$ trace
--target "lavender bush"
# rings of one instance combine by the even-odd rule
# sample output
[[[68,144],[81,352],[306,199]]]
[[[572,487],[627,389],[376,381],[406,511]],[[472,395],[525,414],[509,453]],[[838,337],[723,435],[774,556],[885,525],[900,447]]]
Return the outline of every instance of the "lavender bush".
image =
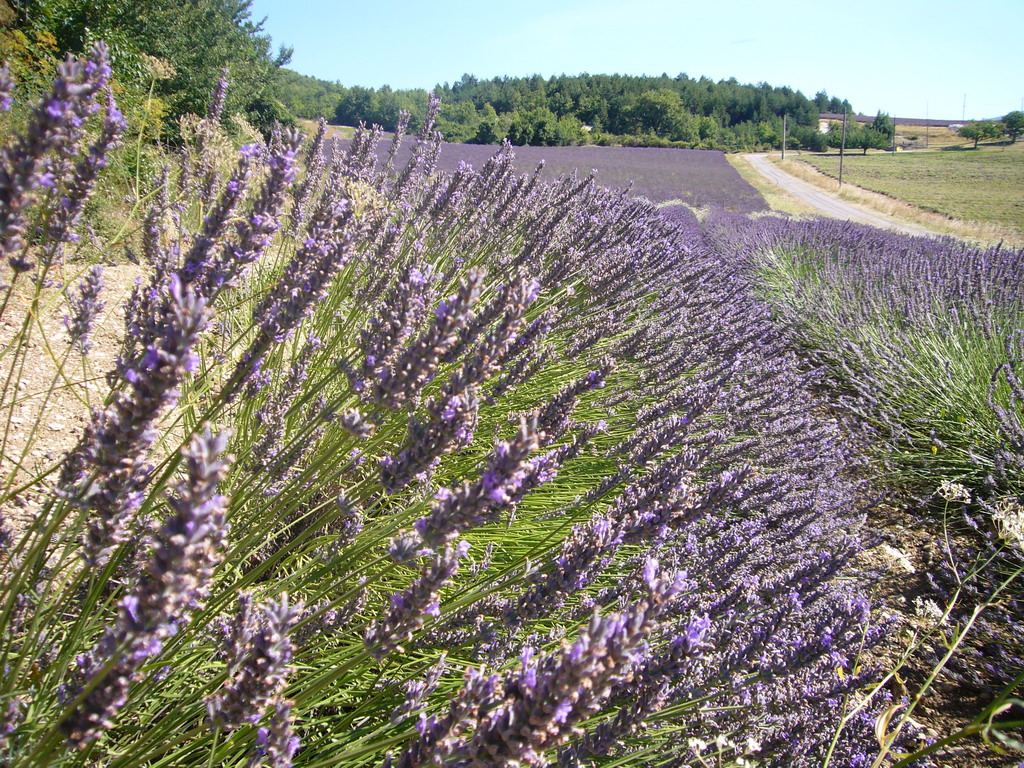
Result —
[[[936,680],[963,698],[975,697],[981,702],[962,724],[920,750],[917,756],[944,755],[951,744],[979,735],[998,748],[1020,749],[1019,703],[1024,677],[1024,646],[1020,641],[1024,593],[1021,589],[1024,494],[1024,397],[1021,346],[1024,306],[1020,277],[1024,252],[1001,248],[975,248],[953,240],[911,238],[833,222],[746,221],[720,214],[708,224],[710,240],[745,266],[790,336],[821,369],[821,383],[836,410],[861,431],[879,460],[875,474],[894,482],[905,496],[917,496],[930,513],[920,528],[934,531],[945,556],[930,564],[916,598],[940,620],[914,640],[889,679],[907,664],[919,687],[910,705],[890,724],[895,734],[909,723],[916,706]],[[896,751],[889,743],[875,762]]]
[[[962,483],[983,498],[1021,498],[1024,493],[1024,453],[1021,440],[1024,417],[1020,340],[1024,327],[1023,252],[1001,247],[978,248],[950,239],[925,239],[880,232],[871,228],[820,220],[798,223],[766,218],[757,223],[721,221],[710,228],[723,247],[750,259],[780,320],[815,361],[829,370],[837,391],[836,401],[873,435],[894,475],[931,494],[941,481]]]
[[[380,131],[366,129],[327,160],[320,136],[306,153],[286,130],[218,165],[216,125],[205,124],[176,178],[158,178],[141,229],[146,272],[126,305],[120,351],[105,379],[109,388],[66,455],[32,465],[27,445],[0,490],[0,664],[0,762],[6,765],[333,765],[360,766],[668,764],[866,765],[877,746],[871,729],[879,697],[845,720],[862,693],[856,655],[880,637],[849,564],[859,550],[865,491],[854,477],[861,461],[811,393],[813,383],[740,268],[714,250],[692,217],[662,218],[652,204],[573,175],[547,180],[517,173],[508,146],[476,168],[436,171],[440,140],[427,118],[406,164],[376,166]],[[61,199],[38,192],[47,172],[60,190],[115,110],[88,120],[105,77],[105,50],[98,46],[89,62],[69,63],[32,124],[2,155],[3,247],[9,262],[2,311],[18,330],[2,356],[5,373],[31,364],[32,339],[56,345],[36,318],[54,295],[51,274],[68,254],[46,238],[74,242],[77,219],[28,239],[23,221],[56,217]],[[78,364],[104,293],[92,272],[71,294],[60,372],[45,403],[63,408],[88,367]],[[9,426],[18,395],[7,375],[2,408]],[[51,101],[83,120],[53,122]]]

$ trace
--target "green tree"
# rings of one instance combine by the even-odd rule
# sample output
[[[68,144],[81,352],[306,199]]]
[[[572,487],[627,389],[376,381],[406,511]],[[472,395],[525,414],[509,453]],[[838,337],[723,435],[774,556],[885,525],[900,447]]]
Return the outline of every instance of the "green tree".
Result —
[[[481,121],[474,105],[470,102],[459,102],[452,104],[442,104],[437,126],[446,141],[460,143],[465,143],[476,136]]]
[[[634,133],[650,132],[660,137],[673,137],[681,133],[686,119],[686,112],[679,94],[669,89],[647,90],[639,96],[629,111],[630,122]]]
[[[755,138],[760,145],[767,148],[776,148],[780,146],[782,141],[781,130],[781,125],[776,125],[767,121],[762,121],[757,124],[755,131]]]
[[[973,149],[977,149],[980,140],[994,138],[998,138],[1003,134],[1004,126],[1000,123],[993,121],[976,121],[960,127],[957,132],[959,136],[974,141]]]
[[[376,110],[375,100],[377,93],[373,90],[358,86],[352,86],[343,94],[336,107],[334,117],[335,124],[344,125],[356,125],[361,121],[365,121],[373,115]]]
[[[879,112],[869,128],[873,131],[885,137],[886,143],[876,148],[882,148],[891,144],[895,135],[895,125],[893,119],[886,113]]]
[[[1011,142],[1015,143],[1018,137],[1024,130],[1024,112],[1020,111],[1011,111],[1004,116],[1002,120],[1005,127],[1005,133],[1011,138]]]
[[[893,134],[894,133],[876,129],[873,125],[854,132],[854,143],[850,144],[848,140],[848,146],[862,149],[862,154],[866,155],[867,149],[888,149],[891,145]]]
[[[129,105],[150,87],[150,75],[145,56],[161,59],[170,76],[156,81],[153,91],[163,104],[166,128],[176,136],[177,118],[186,113],[203,114],[223,69],[228,68],[230,84],[225,114],[241,112],[258,127],[268,132],[275,119],[291,118],[274,94],[278,70],[290,61],[291,51],[283,48],[276,55],[271,52],[270,39],[250,16],[251,0],[24,0],[16,4],[17,16],[14,26],[26,30],[47,32],[55,38],[60,54],[84,54],[95,40],[104,39],[111,47],[113,68]]]

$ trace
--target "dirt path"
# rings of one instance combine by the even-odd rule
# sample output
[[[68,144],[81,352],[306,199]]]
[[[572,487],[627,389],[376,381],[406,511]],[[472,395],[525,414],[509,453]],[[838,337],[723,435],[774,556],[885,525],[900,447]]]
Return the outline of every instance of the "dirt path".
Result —
[[[751,166],[770,182],[777,185],[787,192],[828,216],[918,236],[933,236],[932,232],[923,228],[901,224],[890,218],[851,205],[838,199],[830,194],[787,173],[768,161],[765,155],[748,154],[743,156]]]

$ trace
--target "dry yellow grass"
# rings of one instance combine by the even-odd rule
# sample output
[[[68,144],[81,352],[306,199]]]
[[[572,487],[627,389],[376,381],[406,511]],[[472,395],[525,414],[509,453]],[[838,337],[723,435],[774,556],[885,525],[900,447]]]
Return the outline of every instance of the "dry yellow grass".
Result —
[[[350,139],[354,134],[355,128],[347,126],[342,126],[328,125],[326,134],[328,139],[336,138],[343,139]],[[318,124],[317,121],[311,120],[300,119],[296,121],[299,126],[307,135],[312,136],[316,133]]]
[[[742,154],[727,154],[726,159],[735,168],[742,178],[752,185],[762,196],[772,211],[782,212],[795,216],[815,216],[821,214],[816,209],[794,196],[783,190],[777,185],[770,183],[755,169],[751,165]]]
[[[897,142],[903,139],[917,143],[924,143],[927,135],[927,148],[964,145],[973,143],[957,135],[955,131],[945,127],[930,126],[926,129],[922,126],[896,123]]]

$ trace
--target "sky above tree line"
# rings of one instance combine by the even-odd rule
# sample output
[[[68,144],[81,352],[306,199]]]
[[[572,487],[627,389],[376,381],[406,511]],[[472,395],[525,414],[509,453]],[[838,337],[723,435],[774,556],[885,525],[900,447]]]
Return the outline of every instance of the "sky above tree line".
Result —
[[[992,0],[975,4],[945,0],[859,0],[853,3],[795,0],[783,3],[674,0],[522,0],[510,4],[448,0],[439,3],[395,0],[379,5],[312,0],[252,0],[251,12],[277,44],[296,49],[290,67],[301,73],[352,86],[428,89],[439,83],[456,82],[467,72],[477,77],[576,74],[690,75],[791,87],[811,97],[820,89],[849,100],[857,110],[871,114],[881,110],[901,117],[985,119],[1024,107],[1024,0]]]

